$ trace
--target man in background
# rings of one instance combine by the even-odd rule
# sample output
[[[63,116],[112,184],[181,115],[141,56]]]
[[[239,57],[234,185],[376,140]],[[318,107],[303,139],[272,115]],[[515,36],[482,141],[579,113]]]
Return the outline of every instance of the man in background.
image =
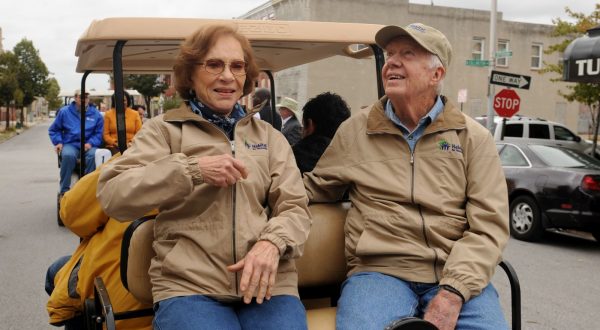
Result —
[[[71,181],[71,175],[77,164],[80,152],[81,138],[81,113],[82,109],[80,93],[77,89],[74,94],[74,101],[60,109],[54,121],[48,129],[50,139],[55,148],[56,152],[61,157],[60,172],[60,196],[70,189]],[[85,166],[84,173],[86,174],[95,170],[95,154],[96,148],[100,147],[103,140],[102,136],[104,123],[103,118],[95,106],[91,105],[87,106],[89,99],[88,92],[85,95],[85,108],[84,112],[85,120]]]

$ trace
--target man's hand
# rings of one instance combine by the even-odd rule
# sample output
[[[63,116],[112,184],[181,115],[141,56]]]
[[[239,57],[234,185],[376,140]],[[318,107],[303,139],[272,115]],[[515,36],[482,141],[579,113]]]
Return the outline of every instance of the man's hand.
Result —
[[[243,259],[233,265],[227,266],[227,270],[231,272],[238,272],[243,269],[240,285],[240,288],[243,294],[244,303],[249,304],[255,292],[257,292],[256,297],[256,301],[259,305],[263,302],[263,298],[267,300],[271,298],[277,272],[280,257],[279,250],[274,244],[269,241],[258,241]]]
[[[87,143],[84,145],[84,150],[87,151],[92,148],[91,144]]]
[[[228,154],[222,154],[224,155],[198,157],[198,164],[205,183],[220,187],[226,187],[234,184],[241,179],[247,178],[248,172],[243,162],[234,158]]]
[[[64,144],[60,143],[56,145],[55,146],[55,150],[57,154],[60,154],[62,150],[63,146],[63,145]]]
[[[440,330],[451,330],[455,329],[459,314],[463,305],[462,298],[454,293],[441,289],[440,289],[438,293],[430,302],[424,315],[424,319],[432,323]]]

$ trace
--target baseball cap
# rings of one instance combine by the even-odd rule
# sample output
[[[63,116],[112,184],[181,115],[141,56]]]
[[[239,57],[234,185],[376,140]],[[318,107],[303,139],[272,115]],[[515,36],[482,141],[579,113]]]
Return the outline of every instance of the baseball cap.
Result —
[[[451,60],[452,52],[452,48],[446,36],[438,30],[434,28],[421,23],[411,23],[405,27],[401,27],[393,25],[386,26],[382,28],[376,33],[375,40],[378,46],[384,48],[393,39],[400,36],[409,36],[425,49],[439,58],[445,68],[448,68]]]

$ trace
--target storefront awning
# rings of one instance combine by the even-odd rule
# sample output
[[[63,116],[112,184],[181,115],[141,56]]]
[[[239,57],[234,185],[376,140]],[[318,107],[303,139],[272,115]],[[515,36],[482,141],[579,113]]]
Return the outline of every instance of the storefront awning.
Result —
[[[572,82],[595,83],[600,83],[600,25],[587,31],[587,35],[577,38],[571,42],[564,52],[563,66],[563,80]]]

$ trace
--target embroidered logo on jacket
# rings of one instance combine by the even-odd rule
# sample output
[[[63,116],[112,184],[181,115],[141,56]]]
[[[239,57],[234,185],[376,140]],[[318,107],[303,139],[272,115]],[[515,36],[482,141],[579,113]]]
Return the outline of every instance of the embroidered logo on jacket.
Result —
[[[445,151],[457,152],[462,153],[463,151],[461,146],[456,144],[452,144],[448,143],[445,139],[443,139],[437,143],[440,150]]]
[[[255,144],[250,142],[246,140],[244,140],[244,144],[247,149],[252,150],[266,150],[268,149],[268,145],[265,143],[257,143]]]

